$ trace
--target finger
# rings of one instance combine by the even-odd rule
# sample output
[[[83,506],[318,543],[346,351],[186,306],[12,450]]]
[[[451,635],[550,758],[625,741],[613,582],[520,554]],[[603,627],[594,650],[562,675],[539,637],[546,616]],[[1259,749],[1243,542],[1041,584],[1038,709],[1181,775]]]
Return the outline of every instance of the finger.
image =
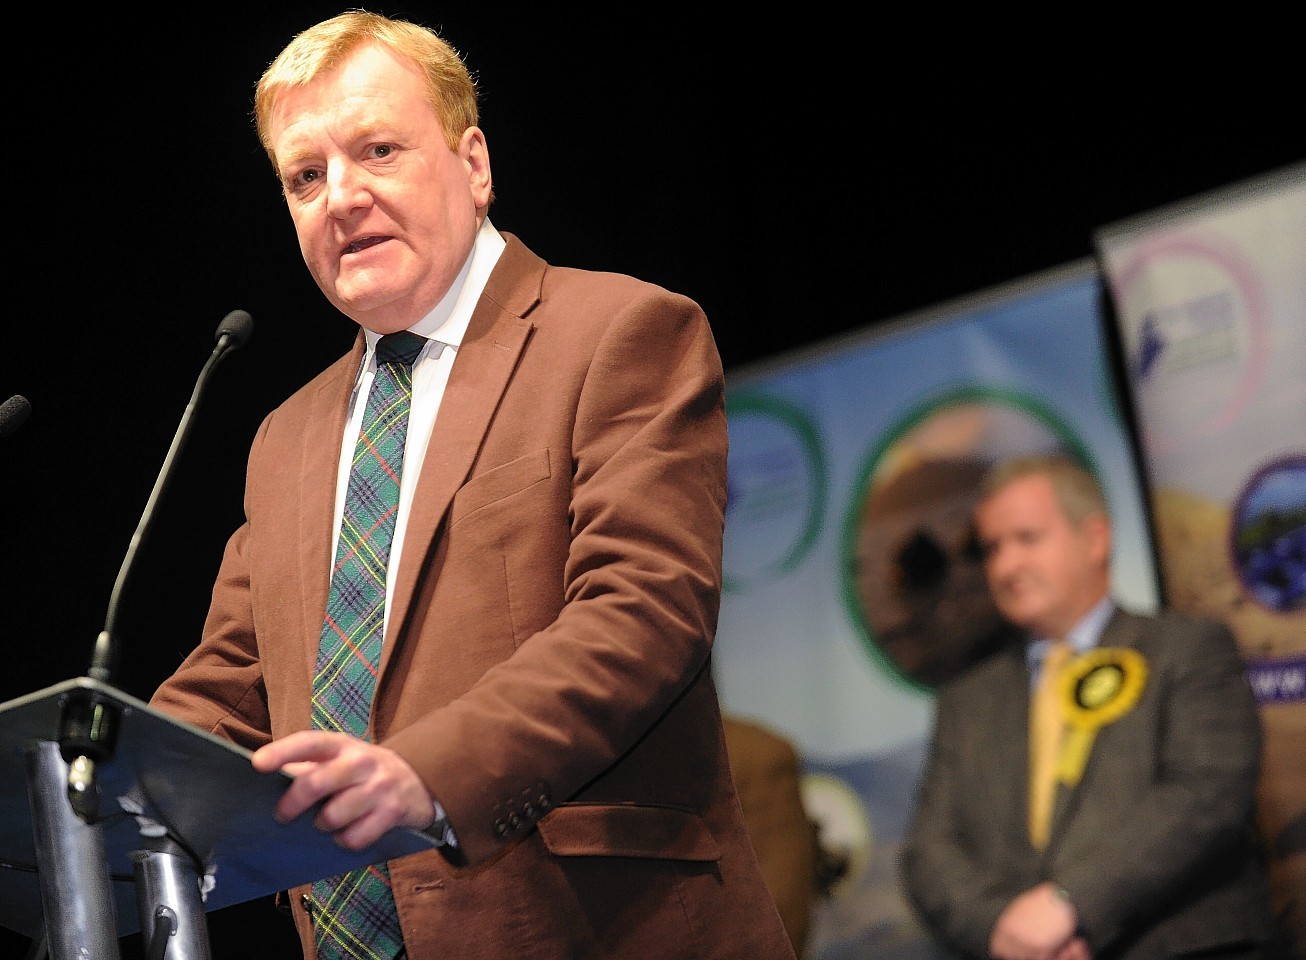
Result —
[[[281,772],[293,778],[298,777],[309,772],[316,766],[316,762],[312,761],[295,761],[284,764],[280,767]]]
[[[359,851],[379,841],[386,832],[395,826],[393,819],[383,814],[379,809],[374,807],[333,833],[333,839],[340,846],[353,851]]]
[[[338,845],[355,850],[367,846],[383,833],[386,828],[377,824],[385,821],[384,803],[378,805],[367,785],[354,783],[334,792],[323,802],[314,819],[314,826],[324,833],[330,834]]]
[[[287,788],[277,806],[278,819],[289,820],[299,816],[321,801],[324,805],[315,820],[315,825],[325,832],[334,832],[360,814],[367,804],[366,754],[358,750],[345,749],[321,762],[298,762],[294,765],[299,772]]]
[[[254,752],[250,761],[259,772],[270,772],[278,770],[289,763],[297,761],[322,761],[330,759],[336,755],[350,738],[344,735],[322,731],[299,731],[273,741]]]
[[[434,808],[425,789],[415,777],[395,776],[403,770],[387,769],[385,764],[375,765],[379,755],[373,754],[367,763],[359,764],[357,779],[330,797],[323,805],[315,821],[319,829],[333,834],[341,845],[354,849],[360,849],[377,841],[389,830],[404,826],[420,829],[428,825],[434,817]]]
[[[274,811],[274,816],[279,822],[286,823],[291,822],[310,809],[329,792],[314,787],[314,779],[311,774],[301,774],[295,778],[282,794]]]

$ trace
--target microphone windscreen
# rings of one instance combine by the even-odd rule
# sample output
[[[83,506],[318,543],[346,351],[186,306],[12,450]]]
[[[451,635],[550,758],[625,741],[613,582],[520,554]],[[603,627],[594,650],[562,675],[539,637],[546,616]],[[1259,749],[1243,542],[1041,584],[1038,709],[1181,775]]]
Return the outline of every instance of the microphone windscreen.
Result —
[[[17,430],[26,420],[31,412],[31,404],[26,398],[20,395],[15,395],[0,404],[0,436],[6,436]]]
[[[237,309],[228,313],[219,324],[215,336],[215,340],[220,340],[224,335],[229,338],[228,345],[230,349],[236,349],[244,345],[252,334],[253,321],[251,315],[245,310]]]

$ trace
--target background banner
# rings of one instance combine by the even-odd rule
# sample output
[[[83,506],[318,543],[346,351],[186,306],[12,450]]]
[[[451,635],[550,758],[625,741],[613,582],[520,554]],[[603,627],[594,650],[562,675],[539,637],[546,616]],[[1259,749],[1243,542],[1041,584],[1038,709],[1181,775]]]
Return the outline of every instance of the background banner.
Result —
[[[1277,905],[1295,931],[1297,942],[1306,945],[1306,675],[1306,163],[1099,232],[1096,241],[1125,348],[1128,384],[1139,425],[1164,594],[1169,605],[1204,612],[1228,622],[1239,638],[1261,707],[1267,741],[1259,810],[1271,853]]]
[[[1117,527],[1112,583],[1123,605],[1145,612],[1156,608],[1157,588],[1141,487],[1112,372],[1103,286],[1095,264],[1089,259],[877,329],[875,333],[727,375],[727,408],[731,441],[723,600],[715,667],[725,709],[760,721],[794,740],[805,762],[804,796],[827,844],[849,855],[850,869],[816,916],[808,956],[825,960],[872,955],[884,959],[934,956],[898,891],[896,855],[930,729],[933,685],[985,651],[997,621],[968,532],[975,480],[990,463],[1012,453],[1057,448],[1078,454],[1098,473],[1107,490]]]

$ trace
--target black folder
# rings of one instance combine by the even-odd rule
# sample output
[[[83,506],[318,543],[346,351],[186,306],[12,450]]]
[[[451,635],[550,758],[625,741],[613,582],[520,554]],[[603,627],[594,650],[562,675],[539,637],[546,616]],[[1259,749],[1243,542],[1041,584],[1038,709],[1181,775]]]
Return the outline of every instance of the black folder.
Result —
[[[90,695],[121,712],[113,754],[97,765],[95,778],[99,791],[102,830],[119,937],[141,930],[132,854],[143,847],[142,827],[156,831],[160,825],[191,856],[208,889],[202,902],[205,913],[361,866],[434,848],[435,840],[417,831],[393,830],[361,852],[346,851],[313,826],[311,810],[287,825],[276,822],[272,811],[291,778],[281,773],[260,774],[251,767],[248,751],[162,713],[108,685],[85,676],[0,704],[0,925],[34,939],[43,935],[44,921],[33,816],[29,801],[27,753],[30,743],[57,740],[66,699]]]

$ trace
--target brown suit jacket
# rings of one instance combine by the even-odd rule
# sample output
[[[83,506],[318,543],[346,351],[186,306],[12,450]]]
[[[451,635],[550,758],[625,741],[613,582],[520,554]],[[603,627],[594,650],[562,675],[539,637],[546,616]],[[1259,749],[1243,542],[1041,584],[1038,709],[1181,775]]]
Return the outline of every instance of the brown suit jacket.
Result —
[[[1029,683],[1022,642],[1003,649],[943,686],[937,699],[934,737],[902,853],[903,881],[908,896],[935,935],[963,957],[987,957],[988,936],[1001,911],[1016,894],[1048,878],[1068,890],[1095,960],[1149,960],[1269,940],[1274,924],[1255,818],[1255,796],[1262,745],[1259,715],[1234,637],[1222,624],[1175,612],[1147,618],[1118,610],[1103,632],[1101,646],[1136,649],[1146,662],[1146,682],[1136,706],[1099,729],[1078,785],[1060,788],[1055,800],[1049,844],[1041,853],[1032,847],[1027,834]]]
[[[460,843],[457,852],[416,854],[390,863],[409,960],[444,958],[791,958],[791,949],[750,847],[732,785],[709,658],[719,605],[726,455],[723,372],[707,320],[694,302],[626,276],[550,267],[508,234],[506,248],[475,309],[438,413],[406,532],[373,709],[374,739],[401,753],[444,806]],[[363,354],[361,333],[352,350],[268,415],[251,446],[245,497],[246,520],[227,545],[200,645],[154,695],[152,705],[251,749],[309,725],[309,694],[328,588],[335,479],[347,403]],[[307,953],[313,936],[296,890],[291,905]]]

